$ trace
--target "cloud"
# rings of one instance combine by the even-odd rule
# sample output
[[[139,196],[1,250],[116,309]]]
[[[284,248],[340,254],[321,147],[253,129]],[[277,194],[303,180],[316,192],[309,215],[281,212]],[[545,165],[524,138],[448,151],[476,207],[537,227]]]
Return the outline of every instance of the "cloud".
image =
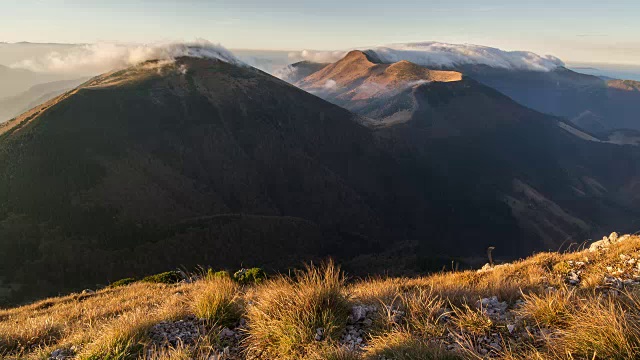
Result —
[[[287,65],[274,71],[272,75],[282,80],[289,82],[294,82],[296,78],[297,79],[299,71],[300,70],[296,67],[291,65]]]
[[[328,80],[327,80],[324,86],[325,89],[330,90],[335,89],[337,86],[337,84],[335,80],[330,79]]]
[[[331,63],[335,62],[344,57],[347,53],[347,51],[325,51],[307,50],[303,50],[299,52],[293,52],[289,53],[289,57],[290,61],[294,62],[303,61],[308,61],[318,63]]]
[[[182,43],[138,44],[102,43],[85,45],[74,48],[64,53],[53,51],[43,56],[25,60],[15,63],[10,67],[26,69],[37,72],[60,73],[66,73],[94,75],[117,69],[124,68],[138,64],[148,60],[171,60],[183,56],[218,59],[227,62],[237,64],[242,64],[232,53],[223,47],[204,40],[199,40],[194,42]]]
[[[436,42],[423,42],[419,43],[395,44],[371,48],[360,48],[360,50],[372,50],[384,63],[393,63],[398,61],[405,60],[421,65],[434,68],[453,68],[464,65],[487,65],[493,67],[514,70],[551,71],[565,64],[560,59],[551,55],[541,56],[531,52],[521,51],[505,51],[500,49],[478,45],[464,44],[451,44]],[[296,53],[292,53],[288,56],[292,59],[306,60],[316,62],[334,62],[345,56],[347,51],[317,51],[306,50]]]

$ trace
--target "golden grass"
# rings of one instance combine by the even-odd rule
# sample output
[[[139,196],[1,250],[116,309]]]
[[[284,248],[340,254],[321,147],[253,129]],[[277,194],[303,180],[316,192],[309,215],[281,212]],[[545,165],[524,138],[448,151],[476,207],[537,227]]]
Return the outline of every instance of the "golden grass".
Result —
[[[640,302],[636,294],[626,294],[626,301],[621,301],[612,297],[592,298],[571,315],[570,324],[566,329],[561,331],[562,338],[555,346],[565,353],[572,354],[576,357],[582,357],[594,359],[640,359]]]
[[[198,318],[205,319],[213,325],[225,327],[226,326],[231,326],[237,322],[243,314],[242,301],[242,296],[240,286],[229,277],[208,277],[200,288],[195,293],[191,305],[192,311]]]
[[[469,305],[464,305],[460,308],[456,307],[452,308],[455,315],[454,323],[461,331],[477,335],[482,335],[490,331],[494,324],[492,320],[481,310],[472,309]]]
[[[338,267],[330,262],[318,268],[309,267],[306,272],[299,272],[294,279],[283,277],[269,281],[257,288],[253,304],[247,309],[247,318],[250,325],[247,340],[247,347],[251,353],[261,353],[278,359],[296,359],[303,358],[314,351],[320,342],[316,338],[318,328],[322,330],[321,340],[326,341],[337,340],[345,326],[349,311],[349,305],[344,284],[344,278]]]
[[[366,360],[377,360],[381,358],[399,360],[453,360],[462,359],[462,356],[447,352],[435,344],[430,344],[427,340],[415,336],[409,332],[405,331],[393,331],[383,335],[373,338],[370,344],[367,348],[363,358]]]
[[[640,237],[633,237],[602,252],[542,253],[514,263],[497,266],[487,271],[444,272],[416,278],[376,278],[347,283],[338,267],[331,263],[287,276],[276,277],[260,285],[240,286],[225,277],[208,278],[189,284],[170,285],[139,283],[89,294],[78,294],[43,300],[26,306],[0,310],[0,359],[44,359],[55,349],[75,349],[78,359],[136,359],[143,356],[152,359],[207,358],[218,353],[221,345],[218,333],[223,326],[233,326],[242,317],[248,324],[242,345],[247,359],[259,354],[264,359],[379,359],[420,359],[483,358],[477,349],[479,338],[498,333],[503,350],[492,354],[495,358],[507,360],[516,359],[564,360],[581,359],[640,359],[640,293],[631,291],[614,296],[602,291],[603,276],[620,268],[633,275],[637,264],[625,262],[626,255],[640,257]],[[211,332],[192,345],[167,348],[150,343],[147,330],[159,322],[182,319],[191,316],[207,319]],[[341,348],[338,341],[346,325],[350,309],[353,304],[376,305],[378,310],[362,353]],[[514,307],[516,300],[524,301],[513,311],[518,320],[493,320],[475,306],[479,299],[494,296]],[[574,287],[565,284],[564,277],[572,268],[571,262],[583,261],[580,286]],[[455,355],[442,350],[443,338],[458,342],[463,349]],[[507,331],[507,325],[519,320],[516,332],[531,326],[529,334],[519,339]],[[316,331],[323,328],[321,340],[316,339]]]
[[[548,291],[541,294],[532,294],[524,295],[525,303],[516,312],[524,318],[532,320],[534,324],[540,327],[553,328],[559,328],[564,327],[568,324],[572,313],[577,305],[578,300],[572,290],[558,290],[556,291]]]

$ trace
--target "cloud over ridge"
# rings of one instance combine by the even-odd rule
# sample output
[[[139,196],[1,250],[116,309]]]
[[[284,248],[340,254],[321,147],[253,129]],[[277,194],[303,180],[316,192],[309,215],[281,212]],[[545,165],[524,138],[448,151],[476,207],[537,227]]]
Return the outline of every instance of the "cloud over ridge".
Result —
[[[60,73],[69,73],[93,75],[113,70],[124,68],[138,64],[148,60],[172,60],[178,57],[187,56],[216,59],[227,62],[237,64],[243,63],[228,50],[220,45],[217,45],[205,40],[198,40],[193,42],[178,43],[132,44],[113,43],[105,42],[79,46],[64,53],[58,52],[53,52],[41,57],[24,60],[14,64],[10,67],[26,69],[37,72]]]
[[[550,55],[542,56],[531,52],[521,51],[505,51],[500,49],[484,46],[468,44],[450,44],[438,42],[420,42],[418,43],[395,44],[370,48],[360,48],[360,50],[369,50],[375,53],[384,63],[393,63],[398,61],[405,60],[424,66],[436,68],[453,68],[464,65],[485,65],[497,68],[515,70],[540,71],[544,72],[553,70],[564,65],[561,59]],[[335,62],[346,55],[347,51],[321,51],[303,50],[305,51],[289,54],[290,58],[296,60],[305,60],[317,62]]]

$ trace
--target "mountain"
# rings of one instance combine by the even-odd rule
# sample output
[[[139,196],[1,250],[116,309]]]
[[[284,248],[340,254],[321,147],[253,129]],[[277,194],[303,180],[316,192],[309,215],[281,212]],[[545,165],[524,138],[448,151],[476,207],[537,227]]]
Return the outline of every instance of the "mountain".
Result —
[[[461,239],[470,246],[461,247],[466,254],[484,248],[481,237],[502,239],[492,226],[469,228],[458,214],[440,213],[439,204],[450,198],[439,179],[432,178],[424,167],[397,159],[380,147],[377,138],[360,117],[258,70],[217,60],[184,57],[172,62],[151,62],[100,76],[0,126],[0,275],[13,291],[12,300],[48,295],[53,291],[67,291],[132,275],[164,270],[167,265],[192,267],[201,264],[235,267],[252,264],[278,269],[329,254],[344,260],[363,253],[379,253],[402,241],[427,239],[435,223],[448,223],[458,229],[445,236],[428,240],[434,257],[451,245],[443,239]],[[480,211],[480,205],[471,202],[464,207],[470,211]],[[458,235],[474,232],[473,242]]]
[[[28,90],[31,87],[37,84],[45,83],[55,81],[62,80],[67,78],[63,75],[42,74],[22,69],[15,69],[1,65],[0,66],[0,78],[2,81],[0,84],[0,99],[11,96],[14,96]]]
[[[0,126],[0,290],[13,302],[184,266],[209,265],[231,268],[253,264],[280,271],[304,261],[333,255],[355,274],[377,273],[393,266],[395,272],[438,270],[453,259],[469,261],[483,257],[487,246],[496,246],[498,256],[510,258],[583,240],[614,228],[627,229],[638,219],[638,152],[636,146],[619,146],[585,134],[558,119],[527,109],[496,91],[455,72],[430,71],[407,62],[380,66],[368,53],[353,53],[341,64],[321,69],[347,97],[335,100],[370,103],[358,112],[376,115],[375,107],[389,102],[388,114],[409,102],[401,117],[357,115],[256,69],[236,63],[203,58],[181,57],[173,61],[151,61],[94,78]],[[383,85],[387,90],[351,96],[362,85]],[[322,84],[323,77],[311,75],[305,83]]]
[[[63,93],[76,87],[88,79],[84,78],[75,80],[64,80],[35,85],[26,91],[18,95],[0,99],[0,122],[8,120],[18,115]]]
[[[462,80],[462,74],[450,71],[438,71],[430,70],[406,61],[402,61],[392,64],[381,64],[378,59],[370,53],[358,51],[351,51],[341,60],[333,64],[329,65],[301,80],[296,85],[331,102],[367,117],[393,119],[399,120],[413,103],[406,98],[405,90],[427,82],[449,82]]]
[[[595,132],[624,128],[640,130],[640,123],[637,115],[640,111],[640,94],[634,86],[632,81],[605,80],[595,76],[587,75],[572,71],[563,67],[550,71],[517,71],[481,66],[468,66],[457,68],[464,74],[490,87],[494,88],[522,104],[538,111],[567,118],[590,131]],[[584,118],[585,114],[589,114],[590,119],[586,123]]]
[[[279,69],[275,71],[273,75],[277,77],[290,83],[295,83],[329,65],[325,63],[318,63],[307,61],[301,61],[293,64],[288,65]]]
[[[631,129],[640,130],[640,124],[637,120],[637,115],[640,110],[640,93],[636,91],[632,81],[618,81],[585,74],[567,69],[559,59],[549,56],[541,56],[527,52],[509,52],[498,49],[474,45],[463,45],[427,42],[427,43],[396,44],[391,47],[378,47],[363,51],[373,63],[381,65],[398,63],[403,60],[434,70],[446,70],[459,72],[466,76],[501,92],[523,105],[543,113],[566,118],[588,131],[601,133],[616,129]]]
[[[516,248],[555,249],[562,245],[553,239],[565,239],[569,243],[604,232],[610,226],[633,227],[638,220],[638,188],[640,151],[637,147],[619,145],[634,143],[633,136],[600,139],[586,133],[565,120],[546,115],[525,107],[497,91],[459,73],[435,72],[404,61],[392,64],[376,64],[375,58],[364,52],[353,52],[341,60],[298,82],[298,86],[366,117],[387,149],[398,157],[426,165],[433,176],[447,180],[448,193],[459,192],[443,204],[443,211],[464,212],[464,201],[482,204],[485,209],[500,209],[501,204],[507,206],[510,218],[497,212],[483,217],[469,213],[465,215],[477,228],[489,223],[517,229],[517,240],[507,252],[517,252]],[[390,69],[403,69],[392,78],[409,80],[402,86],[387,86],[388,82],[380,80],[382,72]],[[365,84],[377,84],[374,97],[353,96]],[[322,89],[321,84],[334,80],[336,85]],[[447,232],[448,223],[439,230]]]

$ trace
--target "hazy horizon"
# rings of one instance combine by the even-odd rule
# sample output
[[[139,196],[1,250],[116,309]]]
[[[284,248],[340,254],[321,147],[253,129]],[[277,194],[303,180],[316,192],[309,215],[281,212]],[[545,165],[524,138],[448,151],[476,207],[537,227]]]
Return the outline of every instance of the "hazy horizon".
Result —
[[[252,0],[188,0],[179,2],[139,0],[127,1],[26,0],[1,6],[0,41],[15,42],[23,41],[45,43],[93,43],[107,41],[150,43],[161,41],[179,41],[205,38],[231,49],[248,49],[292,51],[305,49],[340,50],[358,47],[421,41],[437,41],[460,44],[480,44],[510,51],[521,50],[531,51],[541,55],[553,55],[567,62],[600,62],[620,64],[640,64],[640,42],[637,38],[640,28],[636,18],[640,10],[640,2],[621,0],[605,5],[589,0],[538,1],[534,4],[515,3],[503,0],[484,1],[480,4],[467,0],[435,1],[419,3],[401,0],[392,3],[358,0],[346,2],[331,0],[321,2],[284,0],[268,3]]]

